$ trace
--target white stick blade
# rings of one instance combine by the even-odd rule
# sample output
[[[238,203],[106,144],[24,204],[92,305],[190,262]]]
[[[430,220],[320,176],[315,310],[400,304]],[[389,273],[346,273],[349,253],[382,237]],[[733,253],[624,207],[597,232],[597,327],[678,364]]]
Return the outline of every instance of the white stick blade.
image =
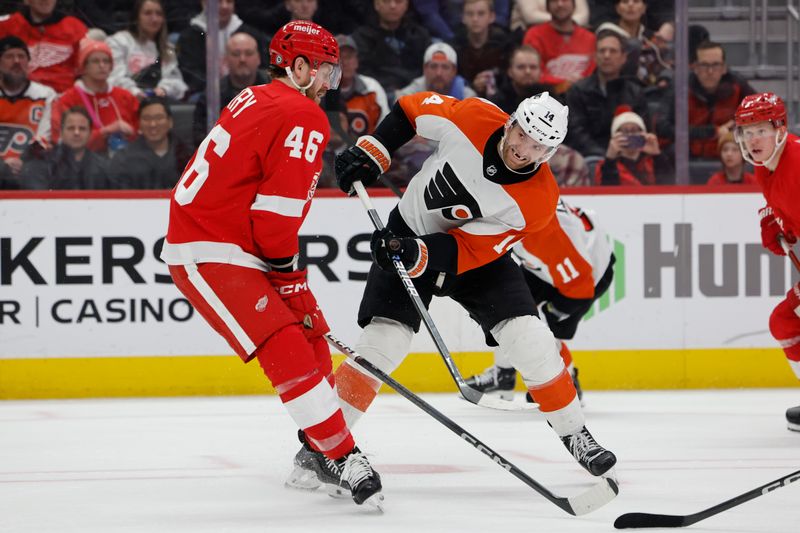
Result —
[[[579,495],[567,499],[575,515],[580,516],[594,511],[605,505],[614,499],[617,495],[619,491],[618,485],[613,479],[607,478],[603,478],[601,482],[595,485],[587,491]]]

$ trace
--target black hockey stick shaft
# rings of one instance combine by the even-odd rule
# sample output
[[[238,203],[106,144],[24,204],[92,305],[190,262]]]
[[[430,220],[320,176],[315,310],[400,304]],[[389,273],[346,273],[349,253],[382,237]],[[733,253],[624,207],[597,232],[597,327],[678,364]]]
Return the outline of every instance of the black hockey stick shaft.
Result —
[[[674,528],[688,526],[732,508],[794,482],[800,480],[800,470],[799,470],[778,479],[749,491],[724,502],[694,514],[686,515],[670,515],[643,513],[626,513],[617,518],[614,525],[616,529],[637,528]]]
[[[509,472],[551,502],[566,512],[572,515],[583,514],[589,510],[575,510],[568,498],[557,496],[512,463],[486,445],[476,437],[449,418],[387,374],[359,355],[352,349],[328,332],[325,337],[330,344],[395,391],[418,407],[423,411],[484,454],[500,467]],[[607,480],[613,492],[619,492],[616,485],[612,480]],[[597,504],[598,507],[607,502]]]
[[[478,403],[483,393],[469,387],[458,369],[443,339],[418,293],[399,256],[393,256],[393,264],[398,275],[415,308],[426,328],[430,334],[451,375],[464,398],[473,403]],[[363,185],[360,181],[356,181],[353,186],[367,211],[368,215],[376,230],[383,230],[384,226]]]

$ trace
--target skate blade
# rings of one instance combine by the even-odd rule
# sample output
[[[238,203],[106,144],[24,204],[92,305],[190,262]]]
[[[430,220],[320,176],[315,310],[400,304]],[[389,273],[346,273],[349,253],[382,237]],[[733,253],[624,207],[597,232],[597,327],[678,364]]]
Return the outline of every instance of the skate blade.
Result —
[[[384,500],[384,496],[381,492],[374,494],[368,498],[361,504],[365,509],[365,510],[374,512],[378,514],[383,514],[384,512],[383,504]]]
[[[320,488],[322,484],[318,479],[315,473],[304,469],[300,467],[295,467],[295,469],[285,481],[284,486],[289,489],[305,491],[314,491]]]

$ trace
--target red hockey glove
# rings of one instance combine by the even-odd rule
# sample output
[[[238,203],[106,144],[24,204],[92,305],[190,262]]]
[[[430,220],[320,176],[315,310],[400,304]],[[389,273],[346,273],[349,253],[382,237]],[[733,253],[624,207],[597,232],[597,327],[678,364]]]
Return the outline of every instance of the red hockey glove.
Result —
[[[788,244],[792,245],[797,241],[796,237],[789,231],[784,232],[773,213],[771,206],[765,206],[759,210],[761,230],[762,246],[777,255],[785,256],[786,254],[777,237],[782,233]]]
[[[287,306],[295,315],[302,325],[304,333],[308,339],[316,339],[327,333],[330,329],[312,293],[308,287],[307,278],[307,271],[305,270],[286,272],[271,271],[266,275]]]

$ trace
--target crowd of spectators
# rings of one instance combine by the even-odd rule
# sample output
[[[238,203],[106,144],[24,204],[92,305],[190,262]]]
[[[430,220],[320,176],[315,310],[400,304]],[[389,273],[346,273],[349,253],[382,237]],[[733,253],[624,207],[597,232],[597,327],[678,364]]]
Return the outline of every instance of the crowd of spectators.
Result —
[[[628,0],[219,0],[217,41],[220,54],[220,109],[245,87],[269,82],[266,72],[269,39],[289,20],[314,20],[338,35],[343,79],[339,90],[330,92],[324,105],[333,129],[320,185],[332,184],[331,163],[335,155],[357,137],[371,132],[400,96],[426,89],[457,98],[484,97],[511,114],[522,99],[546,90],[570,107],[568,139],[549,162],[561,186],[674,184],[673,2]],[[0,110],[0,189],[95,188],[163,189],[174,186],[187,160],[209,130],[206,97],[206,0],[70,0],[0,1]],[[701,26],[690,27],[689,125],[691,158],[720,164],[710,184],[750,183],[752,177],[731,136],[734,111],[743,97],[754,92],[746,81],[728,69],[724,50]],[[402,187],[437,145],[418,137],[397,154],[388,179]]]

